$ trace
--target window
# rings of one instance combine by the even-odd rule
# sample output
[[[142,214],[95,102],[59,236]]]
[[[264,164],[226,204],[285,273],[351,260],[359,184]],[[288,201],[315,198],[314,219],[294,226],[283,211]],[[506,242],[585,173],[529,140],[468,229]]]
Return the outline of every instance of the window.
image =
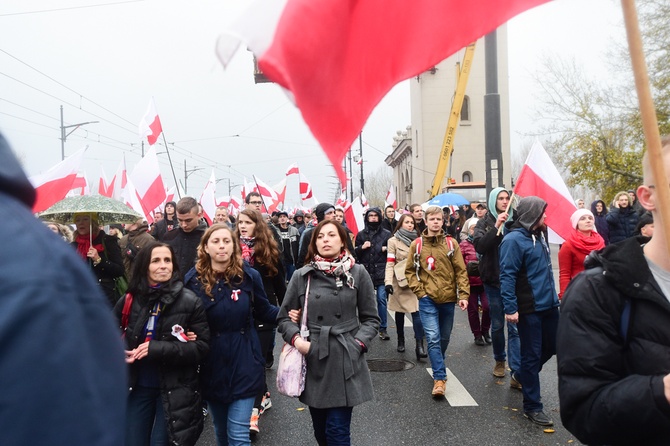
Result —
[[[469,96],[465,95],[464,98],[461,110],[460,119],[461,117],[461,124],[469,124],[471,120],[470,111],[470,101]]]
[[[467,183],[472,181],[472,176],[471,172],[467,171],[462,174],[462,181],[463,183]]]

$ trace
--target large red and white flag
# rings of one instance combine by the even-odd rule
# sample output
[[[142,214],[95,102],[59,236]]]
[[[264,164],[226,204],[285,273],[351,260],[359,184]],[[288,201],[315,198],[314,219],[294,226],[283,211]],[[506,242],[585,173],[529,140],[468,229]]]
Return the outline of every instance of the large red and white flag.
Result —
[[[294,174],[299,174],[299,169],[297,163],[294,163],[290,165],[287,170],[286,175],[287,176]]]
[[[199,201],[203,209],[203,215],[211,227],[213,223],[213,219],[215,215],[217,207],[217,204],[215,196],[215,191],[216,181],[214,171],[213,169],[211,175],[204,189]]]
[[[82,196],[86,195],[90,195],[90,190],[88,182],[85,173],[77,173],[77,175],[73,183],[68,195],[71,196],[78,195]]]
[[[148,108],[139,125],[139,134],[140,138],[147,138],[149,145],[154,145],[162,132],[162,127],[153,98],[152,97]]]
[[[36,190],[36,200],[33,206],[33,212],[35,213],[43,211],[64,198],[72,188],[87,147],[85,147],[54,166],[44,173],[30,177],[30,182]]]
[[[519,13],[550,0],[367,0],[363,1],[341,0],[258,0],[234,23],[227,29],[217,42],[217,53],[223,64],[227,65],[242,41],[256,55],[260,68],[267,77],[289,91],[315,137],[319,142],[343,184],[346,178],[341,161],[358,135],[375,106],[396,83],[420,74],[496,28]],[[402,24],[402,32],[389,32],[389,24]]]
[[[257,191],[261,196],[264,202],[265,206],[263,212],[271,213],[270,209],[275,205],[278,200],[278,196],[274,189],[270,186],[265,183],[261,180],[255,175],[252,176],[255,182]]]
[[[355,235],[364,228],[364,214],[366,209],[364,207],[361,200],[361,197],[356,197],[349,206],[345,208],[345,217],[347,226]]]
[[[119,166],[113,178],[112,179],[108,188],[108,192],[112,198],[122,201],[123,191],[127,184],[128,179],[125,159],[125,155],[123,155]]]
[[[553,162],[539,141],[535,141],[515,184],[514,193],[520,197],[537,196],[547,202],[546,217],[545,223],[549,229],[549,242],[559,244],[566,240],[574,230],[571,226],[570,217],[576,209],[573,198]]]
[[[385,207],[388,206],[392,206],[395,210],[397,207],[397,201],[396,197],[395,188],[393,184],[392,183],[389,190],[387,193],[385,200]]]
[[[287,183],[286,178],[285,178],[277,184],[273,186],[273,190],[277,193],[277,199],[272,209],[268,209],[270,213],[278,209],[283,209],[286,195]]]
[[[165,201],[161,204],[161,209],[163,209],[166,203],[171,201],[175,201],[174,198],[177,191],[177,190],[176,186],[171,187],[173,188],[166,189],[166,197]]]
[[[101,165],[101,175],[99,179],[98,192],[98,194],[103,196],[110,197],[111,197],[111,195],[108,191],[109,188],[104,170],[104,169]]]
[[[301,198],[304,201],[308,199],[313,197],[312,188],[311,184],[307,178],[302,174],[299,175],[300,178],[299,187]]]
[[[130,176],[142,205],[145,210],[143,214],[149,217],[154,209],[162,204],[166,198],[166,193],[161,174],[155,147],[152,146],[136,166]]]
[[[149,224],[153,223],[153,216],[150,211],[149,211],[144,208],[136,191],[136,189],[131,179],[129,177],[121,192],[121,197],[118,199],[123,202],[141,215],[143,215]]]

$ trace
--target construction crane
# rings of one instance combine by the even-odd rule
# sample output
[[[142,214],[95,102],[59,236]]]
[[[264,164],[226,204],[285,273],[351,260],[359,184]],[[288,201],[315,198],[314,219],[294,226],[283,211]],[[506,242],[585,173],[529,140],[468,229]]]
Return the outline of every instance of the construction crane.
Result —
[[[453,152],[454,144],[454,139],[459,120],[471,67],[474,56],[475,42],[466,47],[465,54],[463,58],[462,65],[458,73],[456,89],[444,138],[435,176],[433,180],[429,200],[439,194],[449,161]]]

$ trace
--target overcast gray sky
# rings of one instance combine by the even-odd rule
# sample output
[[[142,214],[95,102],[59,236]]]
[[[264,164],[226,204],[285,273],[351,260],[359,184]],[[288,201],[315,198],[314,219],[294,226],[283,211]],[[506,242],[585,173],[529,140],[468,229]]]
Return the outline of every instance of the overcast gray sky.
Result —
[[[183,182],[185,161],[191,173],[188,179],[188,194],[198,197],[214,168],[217,179],[228,177],[234,186],[255,174],[271,185],[282,180],[287,166],[297,161],[303,173],[311,180],[316,196],[322,201],[332,200],[336,186],[334,172],[298,113],[278,86],[271,84],[254,85],[251,54],[242,50],[225,72],[213,53],[216,37],[248,2],[239,0],[123,0],[3,0],[0,4],[0,130],[9,140],[29,175],[45,171],[61,160],[59,107],[63,104],[65,125],[89,121],[101,121],[78,128],[66,139],[65,152],[68,156],[86,144],[90,145],[83,168],[90,182],[97,182],[102,167],[110,180],[125,152],[129,172],[140,158],[140,141],[136,128],[152,96],[155,100],[178,177]],[[558,0],[514,18],[509,27],[511,128],[513,151],[523,144],[523,136],[535,127],[530,111],[535,90],[528,75],[535,70],[538,56],[549,52],[576,57],[591,74],[605,77],[604,60],[607,43],[622,36],[620,4],[612,0]],[[392,150],[392,137],[410,123],[408,85],[401,82],[377,107],[363,130],[365,171],[374,173]],[[287,206],[297,203],[297,178],[289,177]],[[159,154],[163,176],[168,186],[173,184],[165,154]],[[217,196],[226,195],[229,181],[218,182]]]

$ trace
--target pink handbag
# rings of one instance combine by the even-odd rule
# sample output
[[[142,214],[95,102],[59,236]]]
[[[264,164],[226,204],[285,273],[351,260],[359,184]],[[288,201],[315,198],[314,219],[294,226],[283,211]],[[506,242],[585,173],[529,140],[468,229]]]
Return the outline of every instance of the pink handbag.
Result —
[[[294,346],[289,343],[285,343],[281,352],[276,377],[276,382],[277,390],[282,394],[291,397],[299,397],[304,390],[306,374],[306,358]],[[307,333],[307,308],[309,289],[311,276],[308,276],[304,306],[301,319],[301,333]]]

